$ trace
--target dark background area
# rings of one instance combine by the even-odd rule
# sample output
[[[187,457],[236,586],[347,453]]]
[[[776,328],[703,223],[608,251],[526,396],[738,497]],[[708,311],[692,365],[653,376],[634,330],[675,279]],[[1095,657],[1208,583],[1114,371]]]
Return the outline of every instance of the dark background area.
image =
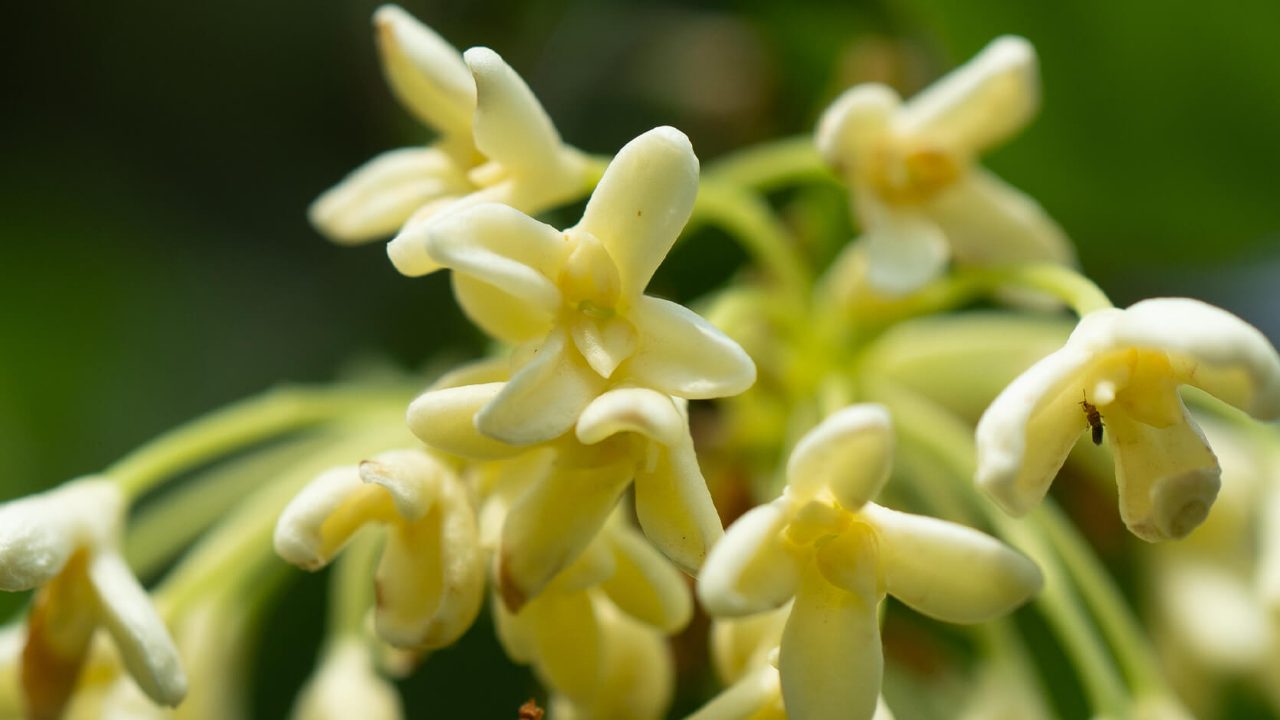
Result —
[[[453,306],[445,275],[409,280],[394,273],[379,244],[354,249],[331,246],[306,224],[309,200],[377,152],[430,138],[394,101],[381,78],[369,23],[376,2],[258,2],[176,3],[140,0],[128,3],[27,3],[7,9],[0,49],[5,68],[0,143],[0,498],[16,496],[102,467],[166,427],[283,381],[324,381],[371,357],[414,368],[444,347],[476,352],[483,342]],[[1280,179],[1280,43],[1280,4],[1263,0],[1220,6],[1181,2],[1069,2],[907,0],[839,3],[537,1],[512,3],[445,1],[404,5],[461,49],[481,43],[495,48],[528,80],[568,141],[591,152],[610,152],[656,124],[673,124],[689,133],[704,163],[750,142],[810,131],[825,104],[852,81],[881,77],[910,92],[971,56],[996,35],[1013,32],[1030,38],[1040,52],[1044,90],[1042,113],[1029,129],[984,162],[1040,201],[1076,241],[1085,271],[1121,304],[1157,294],[1189,295],[1216,302],[1280,337]],[[716,266],[718,251],[687,252],[688,262]],[[688,271],[667,280],[678,295]]]

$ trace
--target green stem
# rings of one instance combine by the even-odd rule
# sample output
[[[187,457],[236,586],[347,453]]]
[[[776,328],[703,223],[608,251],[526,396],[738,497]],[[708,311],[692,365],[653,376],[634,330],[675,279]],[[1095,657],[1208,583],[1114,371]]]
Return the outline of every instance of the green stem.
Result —
[[[1140,696],[1151,694],[1171,695],[1162,675],[1157,670],[1159,664],[1155,652],[1126,605],[1118,590],[1083,539],[1056,505],[1046,502],[1031,517],[1043,531],[1062,559],[1100,623],[1104,632],[1111,640],[1122,669]]]
[[[332,638],[363,635],[366,614],[374,604],[374,577],[381,549],[379,537],[367,531],[361,531],[349,544],[338,559],[330,576],[329,602],[330,606],[328,635]]]
[[[305,437],[258,451],[244,458],[229,461],[197,476],[154,501],[144,505],[130,522],[125,544],[125,553],[130,565],[141,578],[157,572],[181,550],[254,490],[281,475],[334,441],[330,436]]]
[[[811,283],[809,271],[793,243],[787,230],[774,215],[766,202],[753,192],[731,184],[717,182],[707,179],[701,184],[690,223],[690,227],[701,221],[715,224],[723,229],[739,242],[762,270],[773,276],[788,290],[801,296],[807,293]]]
[[[215,587],[241,575],[256,563],[272,556],[274,530],[279,514],[300,489],[322,471],[333,466],[358,462],[364,457],[405,443],[402,425],[397,416],[396,422],[378,426],[336,428],[326,435],[332,440],[327,450],[315,454],[287,474],[272,481],[244,500],[240,508],[192,549],[156,591],[157,599],[171,612],[177,614]]]
[[[104,473],[115,480],[127,498],[136,498],[164,480],[205,463],[212,459],[285,432],[330,420],[350,412],[358,411],[385,399],[368,391],[347,388],[335,389],[282,388],[231,405],[164,434],[134,451],[107,469]]]
[[[725,182],[766,192],[788,185],[804,182],[837,182],[836,178],[827,167],[815,147],[813,137],[807,134],[749,147],[718,159],[709,165],[703,177],[718,182]]]
[[[1025,264],[977,269],[970,269],[956,273],[956,280],[973,282],[987,290],[1013,288],[1040,291],[1063,301],[1080,317],[1095,311],[1114,307],[1108,297],[1096,284],[1080,273],[1066,266],[1047,264]]]

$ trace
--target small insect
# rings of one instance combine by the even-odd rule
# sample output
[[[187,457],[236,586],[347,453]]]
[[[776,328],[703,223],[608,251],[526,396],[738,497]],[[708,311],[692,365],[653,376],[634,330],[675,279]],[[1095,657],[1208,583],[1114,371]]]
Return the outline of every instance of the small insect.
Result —
[[[1092,442],[1096,445],[1101,445],[1103,440],[1104,426],[1101,415],[1096,406],[1089,402],[1086,395],[1082,392],[1083,399],[1079,403],[1083,410],[1088,424],[1092,432]]]

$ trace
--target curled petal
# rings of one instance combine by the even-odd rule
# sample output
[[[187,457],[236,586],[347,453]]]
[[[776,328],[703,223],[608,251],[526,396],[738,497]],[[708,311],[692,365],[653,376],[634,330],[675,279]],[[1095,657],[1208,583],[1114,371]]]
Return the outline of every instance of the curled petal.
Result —
[[[579,441],[585,444],[596,444],[614,435],[625,432],[635,432],[666,446],[676,446],[688,432],[688,422],[670,397],[646,388],[620,388],[603,393],[582,411],[576,426],[576,435]]]
[[[534,357],[523,366],[491,401],[475,415],[475,425],[480,432],[499,441],[513,445],[530,445],[559,437],[575,425],[581,413],[603,390],[605,381],[576,357],[567,346],[564,333],[556,331],[534,352]]]
[[[647,536],[662,553],[688,573],[695,574],[709,551],[723,535],[723,527],[698,464],[692,441],[687,431],[673,447],[651,446],[650,452],[655,454],[652,468],[642,468],[635,476],[635,502],[638,521]]]
[[[864,161],[870,157],[874,147],[888,132],[894,115],[901,105],[901,99],[890,87],[875,83],[868,83],[856,86],[846,91],[829,106],[820,119],[816,135],[817,148],[829,165],[842,174],[852,169],[851,165]]]
[[[698,578],[698,599],[710,614],[719,617],[734,617],[761,612],[781,606],[794,595],[799,578],[799,563],[780,535],[790,518],[786,499],[781,499],[748,511],[730,526],[723,539],[713,547]]]
[[[374,20],[384,72],[393,91],[402,104],[422,120],[448,134],[469,135],[476,91],[474,82],[460,54],[445,40],[397,6],[385,4],[374,13]]]
[[[277,522],[274,535],[274,548],[281,558],[306,570],[317,570],[327,564],[361,527],[370,522],[392,522],[398,517],[390,495],[383,488],[363,483],[356,467],[346,466],[325,471],[302,489],[285,508]]]
[[[882,572],[888,593],[921,613],[949,622],[962,623],[984,622],[1010,612],[1032,597],[1042,586],[1042,575],[1032,561],[992,537],[973,529],[934,518],[898,512],[869,503],[863,512],[878,533]]]
[[[110,634],[131,676],[148,696],[161,705],[176,706],[187,693],[187,680],[175,645],[166,627],[143,588],[120,555],[114,552],[98,552],[90,561],[88,569],[90,582],[97,597],[101,623]]]
[[[453,476],[441,477],[439,502],[417,521],[392,525],[377,571],[377,603],[375,619],[379,635],[395,646],[433,649],[451,645],[469,628],[479,612],[485,584],[484,557],[480,547],[475,514],[466,497],[466,491]]]
[[[977,483],[1007,512],[1014,515],[1024,515],[1041,500],[1086,425],[1081,406],[1083,374],[1093,359],[1090,353],[1069,345],[1044,358],[1008,385],[985,411],[976,428],[977,458]]]
[[[1183,421],[1166,428],[1156,428],[1134,420],[1123,413],[1114,413],[1108,417],[1108,428],[1113,438],[1121,517],[1134,534],[1150,542],[1184,537],[1203,522],[1219,491],[1221,470],[1202,433],[1183,407]]]
[[[597,319],[583,316],[575,319],[570,325],[570,331],[575,345],[586,361],[598,374],[605,378],[610,378],[619,365],[634,353],[637,345],[637,336],[634,327],[624,319],[615,315],[604,319]]]
[[[698,187],[699,164],[688,138],[672,127],[659,127],[642,134],[624,146],[610,163],[588,203],[578,227],[601,240],[619,271],[623,298],[639,297],[689,219]]]
[[[497,459],[514,456],[524,449],[504,443],[482,434],[476,427],[474,420],[477,413],[496,398],[505,386],[503,382],[486,383],[431,390],[418,397],[410,404],[407,415],[407,423],[414,435],[433,448],[449,454],[475,459]]]
[[[875,496],[887,480],[892,467],[893,444],[892,421],[887,408],[876,404],[861,404],[844,408],[830,416],[801,439],[792,451],[787,468],[789,496],[799,503],[812,499],[823,489],[829,489],[846,510],[856,510]]]
[[[80,551],[65,562],[66,572],[56,575],[36,592],[27,620],[24,645],[21,649],[20,683],[21,689],[19,703],[31,718],[60,718],[75,689],[77,679],[89,653],[97,622],[94,591],[87,577],[87,553]]]
[[[436,148],[402,148],[381,154],[359,167],[338,184],[321,195],[309,208],[308,215],[312,225],[333,241],[344,244],[356,244],[393,235],[422,207],[440,198],[466,192],[471,187],[451,158]]]
[[[704,399],[739,395],[756,381],[756,369],[752,360],[739,345],[694,312],[676,303],[642,295],[631,309],[629,317],[638,332],[638,345],[635,354],[618,370],[621,377],[637,385],[652,388],[664,393],[690,399]]]
[[[1168,353],[1180,381],[1200,388],[1259,419],[1270,420],[1280,417],[1280,356],[1262,333],[1235,315],[1197,300],[1184,298],[1155,298],[1136,303],[1125,310],[1092,314],[1083,319],[1068,343],[1096,350],[1136,347],[1163,350]]]
[[[433,457],[419,450],[397,450],[380,454],[373,459],[362,462],[357,469],[363,482],[377,484],[385,489],[391,497],[401,517],[409,521],[417,520],[426,514],[436,502],[449,470]]]
[[[865,221],[868,232],[864,241],[867,251],[868,269],[867,280],[876,291],[887,296],[901,296],[919,289],[941,275],[951,254],[947,239],[936,223],[920,214],[884,208],[877,212],[868,214]],[[862,206],[873,207],[872,203],[868,202]]]
[[[1014,36],[1003,36],[994,40],[977,56],[935,83],[907,103],[895,123],[895,129],[906,135],[921,137],[950,149],[972,155],[1003,141],[1025,126],[1038,109],[1040,99],[1038,65],[1034,49],[1027,40]]]
[[[868,557],[860,565],[860,592],[850,592],[830,584],[814,564],[803,575],[782,639],[778,664],[784,701],[789,717],[817,720],[871,720],[876,711],[883,670],[883,660],[877,613],[880,596],[875,587],[874,557]]]
[[[427,253],[440,264],[497,287],[548,315],[555,312],[560,304],[560,294],[554,282],[562,259],[563,237],[559,231],[505,205],[487,203],[449,213],[427,224],[425,229]]]
[[[689,622],[693,611],[692,599],[684,577],[641,536],[622,522],[617,522],[609,533],[608,541],[613,551],[616,563],[614,573],[601,584],[601,588],[620,609],[636,619],[665,632],[672,633],[679,631]]]
[[[619,462],[611,465],[585,468],[556,467],[548,476],[528,489],[512,506],[503,527],[498,559],[498,583],[505,605],[514,611],[538,594],[556,574],[571,564],[583,551],[600,530],[632,476],[632,468],[630,462]]]
[[[534,177],[555,170],[560,162],[561,140],[551,120],[524,81],[497,53],[487,47],[473,47],[465,52],[464,58],[474,79],[477,93],[477,104],[474,123],[474,135],[477,148],[486,156],[514,173]]]
[[[929,205],[928,214],[942,228],[956,262],[969,265],[1044,262],[1066,265],[1075,265],[1074,251],[1064,232],[1034,199],[980,168],[973,168],[964,178],[952,184]]]

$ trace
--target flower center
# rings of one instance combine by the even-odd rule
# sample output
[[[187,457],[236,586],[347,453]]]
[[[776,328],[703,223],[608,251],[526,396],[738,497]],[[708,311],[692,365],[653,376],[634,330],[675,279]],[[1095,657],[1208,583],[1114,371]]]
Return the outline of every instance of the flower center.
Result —
[[[566,303],[570,307],[593,319],[606,319],[613,316],[620,295],[621,285],[618,270],[607,250],[595,236],[581,230],[565,234],[568,255],[562,267],[558,283]]]
[[[957,180],[960,174],[960,166],[952,154],[941,148],[924,146],[908,147],[898,144],[886,142],[878,147],[871,155],[866,170],[868,182],[886,203],[902,205],[919,204],[930,200]]]

